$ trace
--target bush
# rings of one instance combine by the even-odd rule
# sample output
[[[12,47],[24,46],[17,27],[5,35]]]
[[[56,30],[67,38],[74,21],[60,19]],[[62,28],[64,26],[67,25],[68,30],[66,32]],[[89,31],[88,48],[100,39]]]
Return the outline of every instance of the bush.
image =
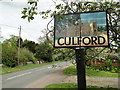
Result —
[[[41,42],[38,46],[37,44],[35,56],[37,59],[41,59],[45,61],[46,62],[52,62],[53,61],[52,56],[52,51],[53,53],[52,48],[50,45],[48,41],[44,41],[46,42]]]
[[[30,60],[33,64],[37,63],[38,60],[37,60],[34,56],[32,60]]]
[[[115,72],[119,72],[120,71],[120,67],[118,66],[112,66],[112,68]]]
[[[15,67],[17,64],[17,58],[16,60],[14,55],[8,55],[4,58],[3,63],[3,64],[9,67]]]
[[[119,58],[117,56],[113,55],[108,55],[106,59],[109,60],[107,59],[114,60],[118,60]]]
[[[101,65],[104,65],[104,71],[112,71],[112,61],[108,60],[107,60]]]
[[[16,57],[17,49],[11,46],[8,46],[8,44],[3,44],[2,47],[2,63],[7,66],[10,67],[15,67],[17,64],[17,58]]]
[[[23,65],[26,65],[28,61],[30,61],[34,63],[36,62],[36,60],[33,53],[26,48],[21,48],[20,51],[20,63],[23,63]]]
[[[63,57],[61,56],[57,56],[55,59],[55,61],[63,60]]]

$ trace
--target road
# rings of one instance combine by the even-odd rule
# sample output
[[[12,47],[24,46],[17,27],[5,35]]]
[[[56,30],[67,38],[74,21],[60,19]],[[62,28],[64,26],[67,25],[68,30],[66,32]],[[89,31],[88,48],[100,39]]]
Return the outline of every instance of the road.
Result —
[[[56,71],[65,66],[69,65],[71,62],[72,61],[67,61],[69,62],[61,62],[54,65],[57,65],[57,67],[53,68],[52,67],[53,64],[40,67],[32,69],[21,71],[13,73],[2,75],[2,88],[24,88],[32,84],[32,83],[36,83],[35,82],[40,80],[50,74]]]

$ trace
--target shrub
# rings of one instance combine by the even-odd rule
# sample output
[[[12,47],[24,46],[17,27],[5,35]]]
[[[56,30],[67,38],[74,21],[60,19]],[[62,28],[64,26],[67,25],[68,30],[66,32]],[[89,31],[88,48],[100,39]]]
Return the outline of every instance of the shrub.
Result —
[[[45,61],[46,62],[52,62],[53,61],[52,56],[52,51],[53,53],[52,48],[48,41],[44,41],[46,42],[41,42],[38,46],[37,44],[35,56],[37,59],[41,59]]]
[[[17,60],[16,56],[17,50],[15,47],[9,46],[7,45],[9,44],[3,44],[2,47],[2,63],[7,66],[10,67],[15,67],[17,64]]]
[[[36,62],[36,59],[34,58],[34,54],[26,48],[21,48],[20,51],[20,62],[24,64],[22,65],[26,65],[28,61],[30,61],[34,63]]]
[[[106,59],[114,60],[118,60],[119,58],[117,56],[113,55],[108,55]]]
[[[4,58],[3,63],[3,64],[9,67],[15,67],[17,64],[17,60],[16,60],[14,55],[8,55]]]
[[[37,63],[38,60],[34,57],[32,57],[34,58],[30,60],[33,64]]]

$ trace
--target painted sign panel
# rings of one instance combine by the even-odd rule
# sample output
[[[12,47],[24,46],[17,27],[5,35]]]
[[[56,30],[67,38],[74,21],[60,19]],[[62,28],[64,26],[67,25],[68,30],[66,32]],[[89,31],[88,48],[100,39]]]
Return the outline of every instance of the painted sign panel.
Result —
[[[93,46],[107,46],[109,45],[108,41],[108,37],[107,22],[107,15],[105,14],[108,14],[104,11],[105,12],[89,12],[83,13],[69,14],[65,14],[61,16],[63,17],[59,19],[58,17],[55,18],[55,22],[54,24],[55,28],[54,39],[54,47],[84,47],[88,46],[86,47]]]

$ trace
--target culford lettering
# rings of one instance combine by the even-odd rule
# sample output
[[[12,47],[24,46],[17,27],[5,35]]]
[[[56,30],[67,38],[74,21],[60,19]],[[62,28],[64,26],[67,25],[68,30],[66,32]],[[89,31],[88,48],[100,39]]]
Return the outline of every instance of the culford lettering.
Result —
[[[65,46],[70,45],[80,45],[81,43],[85,45],[99,45],[100,44],[101,45],[105,43],[106,41],[106,39],[102,36],[93,36],[91,37],[62,37],[58,38],[58,42],[57,40],[58,45],[67,45]]]

